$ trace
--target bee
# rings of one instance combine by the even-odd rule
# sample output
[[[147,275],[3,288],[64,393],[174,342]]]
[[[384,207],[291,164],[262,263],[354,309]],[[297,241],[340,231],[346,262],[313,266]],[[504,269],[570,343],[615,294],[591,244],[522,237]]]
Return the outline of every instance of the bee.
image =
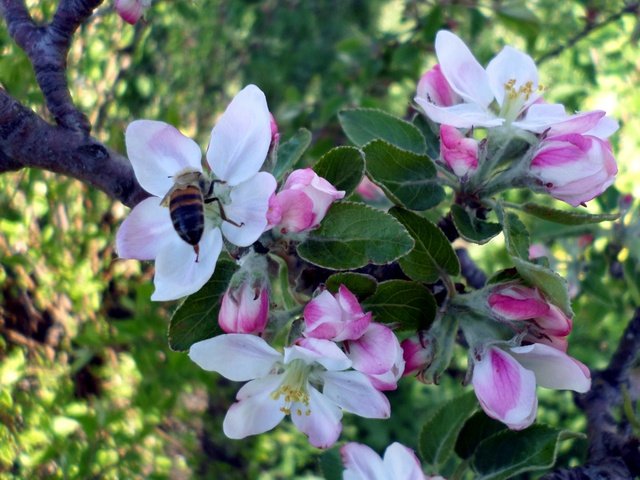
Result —
[[[187,171],[175,177],[173,186],[161,201],[161,205],[168,206],[173,226],[180,238],[193,247],[196,254],[196,262],[198,262],[199,254],[199,242],[203,236],[205,222],[204,209],[204,204],[210,202],[214,183],[206,178],[200,171]]]

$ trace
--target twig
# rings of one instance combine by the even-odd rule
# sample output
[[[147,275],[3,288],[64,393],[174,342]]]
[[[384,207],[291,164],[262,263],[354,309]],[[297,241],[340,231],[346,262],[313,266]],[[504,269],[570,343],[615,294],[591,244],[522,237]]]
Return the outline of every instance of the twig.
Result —
[[[607,17],[599,23],[587,23],[583,29],[575,35],[568,39],[566,43],[555,48],[545,53],[536,59],[536,64],[540,65],[544,62],[560,54],[564,51],[570,48],[593,32],[602,28],[618,20],[626,14],[637,14],[640,10],[640,2],[634,2],[627,4],[619,11]]]

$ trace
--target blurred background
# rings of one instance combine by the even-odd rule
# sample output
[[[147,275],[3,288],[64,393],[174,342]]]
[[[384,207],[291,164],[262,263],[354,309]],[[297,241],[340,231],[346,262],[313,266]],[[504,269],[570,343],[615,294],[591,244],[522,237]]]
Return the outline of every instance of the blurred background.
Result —
[[[621,192],[640,196],[640,119],[638,3],[611,0],[530,1],[290,0],[202,0],[154,1],[144,20],[133,27],[123,22],[107,1],[77,34],[70,54],[68,75],[74,100],[93,123],[93,136],[124,154],[124,129],[135,118],[164,119],[198,141],[204,150],[213,124],[234,94],[248,82],[264,89],[284,142],[302,126],[312,131],[313,143],[304,159],[310,164],[334,145],[348,144],[335,117],[340,109],[353,106],[376,107],[407,118],[412,113],[411,102],[419,76],[434,64],[433,41],[438,29],[451,29],[466,41],[483,65],[507,43],[528,52],[538,63],[546,100],[564,103],[569,111],[603,109],[620,121],[622,127],[612,140],[621,171],[615,186],[589,210],[617,210]],[[34,169],[0,175],[0,478],[121,479],[137,478],[306,479],[322,478],[317,452],[287,420],[270,433],[236,442],[223,437],[221,422],[239,387],[201,370],[182,353],[170,351],[166,341],[168,319],[175,304],[151,303],[152,264],[118,260],[114,252],[115,231],[129,209],[78,181]],[[581,227],[537,223],[531,239],[551,249],[551,264],[570,280],[574,295],[575,325],[569,353],[596,369],[604,367],[635,305],[640,305],[638,265],[639,249],[636,204],[623,223]],[[437,386],[425,386],[407,377],[391,395],[392,421],[369,421],[345,415],[342,439],[365,442],[380,452],[394,440],[416,448],[419,427],[439,403],[460,393],[467,353],[460,348],[451,373]],[[28,60],[0,24],[0,84],[17,100],[49,119]],[[584,419],[574,407],[570,393],[542,391],[540,420],[571,429],[584,430]],[[485,248],[470,250],[477,263],[489,272],[509,265],[499,237]],[[579,463],[585,442],[575,441],[561,453],[560,465]],[[49,20],[57,2],[28,0],[34,18]]]

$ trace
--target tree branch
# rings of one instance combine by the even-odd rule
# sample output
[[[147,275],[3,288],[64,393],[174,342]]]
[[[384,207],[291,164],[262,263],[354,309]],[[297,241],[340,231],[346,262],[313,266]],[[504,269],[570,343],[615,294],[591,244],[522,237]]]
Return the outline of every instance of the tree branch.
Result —
[[[23,106],[9,95],[4,89],[0,88],[0,173],[27,167],[40,168],[73,177],[98,188],[110,196],[131,207],[150,195],[138,185],[131,165],[128,159],[110,150],[95,139],[83,133],[47,123],[31,110]]]
[[[632,479],[640,475],[640,441],[633,434],[625,421],[616,421],[613,409],[621,405],[624,399],[622,394],[623,386],[629,387],[631,369],[636,363],[640,349],[640,308],[637,308],[631,321],[627,326],[607,368],[593,374],[591,391],[576,397],[576,403],[585,413],[588,423],[588,438],[589,442],[588,459],[586,465],[570,469],[562,469],[545,476],[545,480],[563,480],[601,478]]]
[[[75,107],[69,91],[66,77],[67,57],[73,35],[79,26],[87,19],[102,0],[61,0],[51,23],[45,26],[36,25],[22,0],[0,0],[0,10],[6,21],[10,35],[25,52],[29,58],[34,70],[37,82],[44,95],[47,107],[59,125],[89,134],[91,126],[86,116]]]

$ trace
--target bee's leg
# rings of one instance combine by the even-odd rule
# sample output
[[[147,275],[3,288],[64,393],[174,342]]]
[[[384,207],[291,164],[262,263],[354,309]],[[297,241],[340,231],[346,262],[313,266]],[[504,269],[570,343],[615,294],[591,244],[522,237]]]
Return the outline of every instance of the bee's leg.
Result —
[[[194,250],[194,251],[196,254],[196,258],[195,262],[198,263],[199,259],[199,245],[197,244],[193,246]]]
[[[215,200],[218,204],[220,213],[220,218],[225,221],[237,227],[242,227],[244,224],[244,222],[239,223],[235,222],[227,217],[224,211],[224,209],[221,202],[220,201],[217,197],[212,197],[204,200],[205,204],[211,203]]]

